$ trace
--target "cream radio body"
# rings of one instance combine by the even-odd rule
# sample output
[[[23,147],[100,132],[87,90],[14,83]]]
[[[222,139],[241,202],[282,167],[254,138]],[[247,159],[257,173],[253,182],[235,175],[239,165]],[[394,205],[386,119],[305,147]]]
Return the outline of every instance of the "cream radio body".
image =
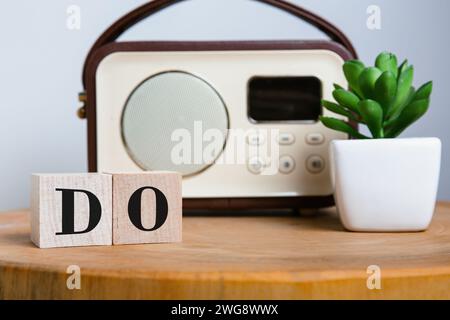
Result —
[[[204,207],[253,207],[268,200],[275,206],[316,206],[325,205],[333,192],[329,175],[328,144],[332,139],[346,139],[346,136],[326,128],[318,121],[318,115],[328,113],[320,107],[320,98],[330,99],[334,82],[345,87],[346,83],[341,71],[346,55],[338,46],[326,48],[302,49],[305,43],[300,42],[289,50],[259,48],[239,50],[220,50],[213,47],[206,50],[165,51],[153,44],[154,51],[123,51],[117,48],[105,53],[95,66],[96,113],[95,134],[95,163],[91,163],[91,169],[108,172],[120,171],[131,172],[146,170],[175,170],[183,173],[183,195],[185,202],[202,203]],[[264,175],[260,173],[267,159],[256,153],[246,153],[244,163],[226,163],[228,152],[237,152],[225,141],[222,151],[212,163],[194,166],[173,164],[170,159],[171,152],[176,142],[172,140],[171,134],[176,128],[185,127],[192,131],[194,122],[200,122],[206,127],[213,127],[225,132],[229,129],[245,132],[247,145],[260,146],[269,143],[267,132],[278,132],[279,161],[276,173]],[[273,105],[260,106],[252,102],[252,90],[262,95],[267,91]],[[284,107],[283,96],[295,94],[296,90],[300,95],[299,101],[289,100],[288,105]],[[311,103],[301,100],[302,89],[308,100],[314,99]],[[315,108],[298,112],[293,108]]]
[[[347,139],[346,135],[325,128],[318,120],[319,115],[329,113],[321,107],[321,99],[330,99],[334,83],[347,86],[341,68],[345,60],[356,58],[356,51],[347,37],[331,23],[309,11],[283,0],[258,0],[258,2],[277,8],[314,26],[330,37],[331,41],[236,41],[202,42],[115,42],[121,34],[141,20],[182,1],[178,0],[154,0],[139,7],[120,18],[97,39],[87,56],[83,74],[84,91],[80,96],[84,104],[79,114],[88,120],[88,154],[90,171],[125,172],[160,170],[179,171],[183,176],[183,207],[198,209],[235,209],[324,207],[334,204],[329,171],[328,143],[334,139]],[[198,142],[203,144],[205,135],[196,136],[198,123],[203,131],[214,130],[225,137],[209,161],[174,162],[174,151],[182,132],[193,137],[192,146],[195,159]],[[242,154],[230,137],[237,131],[244,133],[246,151]],[[229,161],[236,152],[242,155],[234,163]],[[269,157],[261,150],[268,150],[269,140],[271,152]]]

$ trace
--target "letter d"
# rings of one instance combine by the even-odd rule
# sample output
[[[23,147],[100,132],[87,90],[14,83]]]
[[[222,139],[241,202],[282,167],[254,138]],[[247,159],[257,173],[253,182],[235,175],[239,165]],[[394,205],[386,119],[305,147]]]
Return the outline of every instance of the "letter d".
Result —
[[[62,231],[55,235],[63,235],[78,234],[87,233],[93,230],[98,224],[100,222],[102,209],[100,202],[96,196],[92,193],[88,191],[84,190],[68,189],[61,189],[57,188],[56,191],[62,191]],[[89,203],[89,222],[88,226],[85,230],[81,231],[75,231],[74,221],[75,216],[74,203],[74,196],[75,192],[83,193],[87,195]]]

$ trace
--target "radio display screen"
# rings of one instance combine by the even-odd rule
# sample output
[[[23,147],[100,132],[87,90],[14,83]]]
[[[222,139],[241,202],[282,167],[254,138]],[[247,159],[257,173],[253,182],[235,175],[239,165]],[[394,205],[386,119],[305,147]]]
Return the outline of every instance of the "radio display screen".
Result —
[[[322,112],[321,100],[322,96],[322,83],[317,77],[258,77],[251,78],[248,84],[248,115],[252,120],[264,122],[269,121],[317,121]]]

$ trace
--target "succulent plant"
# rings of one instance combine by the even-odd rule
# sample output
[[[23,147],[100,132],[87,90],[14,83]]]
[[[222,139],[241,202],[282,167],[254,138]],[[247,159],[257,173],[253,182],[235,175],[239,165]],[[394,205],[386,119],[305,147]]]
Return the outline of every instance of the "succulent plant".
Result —
[[[342,68],[349,85],[349,91],[336,84],[333,96],[337,103],[324,100],[321,102],[325,108],[337,114],[347,117],[351,122],[366,125],[371,133],[373,139],[394,138],[398,136],[408,127],[425,114],[429,106],[432,89],[432,82],[427,82],[416,90],[413,85],[414,68],[406,60],[398,67],[396,55],[383,51],[376,59],[374,67],[366,67],[360,60],[348,60]],[[372,138],[362,134],[346,121],[330,117],[321,116],[320,120],[326,127],[339,131],[344,132],[357,139],[368,139]]]

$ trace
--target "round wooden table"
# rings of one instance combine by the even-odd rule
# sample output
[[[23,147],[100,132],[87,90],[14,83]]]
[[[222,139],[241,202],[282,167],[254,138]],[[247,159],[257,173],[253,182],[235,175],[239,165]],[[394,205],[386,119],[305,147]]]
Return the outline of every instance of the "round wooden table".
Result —
[[[412,298],[450,299],[450,203],[440,203],[430,229],[420,233],[374,234],[345,232],[339,222],[334,209],[325,210],[316,215],[307,217],[281,216],[188,216],[183,219],[183,242],[176,244],[157,244],[49,249],[39,249],[30,242],[29,214],[27,210],[0,213],[0,299],[70,299],[74,298],[119,299],[319,299]],[[67,268],[72,265],[80,266],[81,276],[81,290],[69,290],[66,284],[68,277]],[[369,289],[367,285],[368,276],[367,269],[372,265],[379,266],[381,273],[381,289]]]

